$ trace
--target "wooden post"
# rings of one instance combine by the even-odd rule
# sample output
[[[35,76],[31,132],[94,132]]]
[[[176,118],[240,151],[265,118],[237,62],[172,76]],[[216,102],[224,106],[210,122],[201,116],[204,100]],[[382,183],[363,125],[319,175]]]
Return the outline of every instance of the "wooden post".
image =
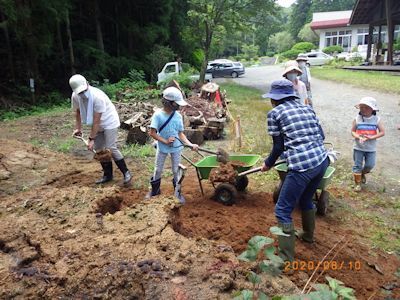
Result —
[[[242,145],[242,141],[241,126],[240,116],[237,116],[237,119],[235,123],[235,138],[237,141],[239,149],[241,149]]]
[[[369,29],[368,44],[367,53],[366,62],[369,62],[371,57],[372,44],[373,38],[373,30],[374,26],[370,24],[369,25]]]
[[[380,25],[379,24],[378,39],[376,53],[376,58],[375,60],[377,65],[379,62],[379,60],[381,55],[379,54],[379,50],[382,49],[381,34],[382,30],[382,26]]]
[[[391,4],[391,0],[386,0],[385,6],[386,6],[387,29],[388,39],[388,45],[387,52],[388,50],[387,59],[387,64],[392,65],[393,63],[393,47],[394,29],[393,22],[391,13],[390,12]]]

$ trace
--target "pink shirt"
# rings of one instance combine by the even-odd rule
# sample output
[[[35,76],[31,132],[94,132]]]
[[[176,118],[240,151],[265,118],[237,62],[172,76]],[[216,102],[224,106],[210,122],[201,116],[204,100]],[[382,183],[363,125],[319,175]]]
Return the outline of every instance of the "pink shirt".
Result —
[[[297,97],[298,95],[300,97],[299,102],[305,105],[306,103],[305,101],[308,97],[306,86],[302,81],[298,80],[294,81],[296,82],[293,82],[295,93],[296,91]]]

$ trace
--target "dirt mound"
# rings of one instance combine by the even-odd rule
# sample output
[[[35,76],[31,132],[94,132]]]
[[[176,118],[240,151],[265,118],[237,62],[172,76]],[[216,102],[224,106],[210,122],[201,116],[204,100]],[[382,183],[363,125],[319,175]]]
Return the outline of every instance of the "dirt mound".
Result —
[[[90,184],[97,163],[83,163],[42,149],[30,148],[26,144],[15,142],[2,148],[2,157],[11,173],[11,177],[1,182],[20,180],[6,186],[11,188],[5,191],[14,194],[1,197],[0,206],[0,298],[21,298],[28,299],[41,298],[54,299],[58,298],[147,299],[230,299],[232,291],[236,289],[251,288],[246,279],[247,269],[240,265],[231,247],[223,241],[214,242],[204,239],[190,239],[176,232],[173,228],[178,228],[176,220],[182,209],[175,198],[157,197],[150,201],[143,201],[146,191],[126,189],[113,185],[100,187]],[[261,287],[270,295],[293,292],[297,289],[286,277],[278,278],[263,276]],[[26,191],[14,192],[22,182],[33,180],[41,176]],[[166,193],[172,192],[170,184],[162,190]],[[14,153],[18,147],[26,152]],[[55,167],[47,161],[52,161],[59,169]],[[18,164],[9,164],[16,160]],[[18,156],[18,160],[10,159]]]
[[[325,217],[318,217],[315,236],[316,242],[311,245],[296,240],[296,263],[287,266],[287,274],[301,289],[315,269],[318,263],[333,246],[338,243],[336,250],[341,248],[336,257],[330,255],[327,259],[333,259],[331,263],[325,265],[325,272],[317,282],[324,282],[326,275],[342,281],[348,286],[356,290],[357,299],[369,299],[370,295],[375,295],[376,299],[381,299],[388,295],[397,300],[400,296],[400,289],[399,278],[394,275],[400,265],[400,261],[395,256],[377,251],[371,251],[363,240],[351,230],[343,229],[343,222],[332,218],[329,215]],[[176,229],[185,236],[193,238],[205,238],[217,241],[223,241],[232,246],[234,251],[239,254],[244,250],[249,239],[255,235],[269,235],[269,227],[276,225],[272,195],[267,193],[253,192],[242,193],[235,205],[225,206],[209,199],[214,191],[209,185],[205,185],[206,197],[202,198],[197,182],[190,182],[185,179],[183,191],[187,202],[181,209],[176,222]],[[296,211],[294,217],[296,227],[301,229],[301,218],[300,213]]]

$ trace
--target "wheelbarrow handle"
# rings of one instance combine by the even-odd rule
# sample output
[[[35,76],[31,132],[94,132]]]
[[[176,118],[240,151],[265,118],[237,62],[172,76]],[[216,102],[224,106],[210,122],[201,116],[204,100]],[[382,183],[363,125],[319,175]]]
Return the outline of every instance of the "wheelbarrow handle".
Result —
[[[258,167],[256,168],[250,169],[246,171],[242,172],[238,174],[238,177],[243,176],[254,173],[259,172],[261,171],[262,167]],[[276,161],[274,165],[274,167],[283,163],[286,163],[286,161],[282,159],[277,161]]]
[[[254,173],[259,172],[261,171],[262,167],[258,167],[256,168],[250,169],[246,171],[239,173],[238,176],[239,177]]]

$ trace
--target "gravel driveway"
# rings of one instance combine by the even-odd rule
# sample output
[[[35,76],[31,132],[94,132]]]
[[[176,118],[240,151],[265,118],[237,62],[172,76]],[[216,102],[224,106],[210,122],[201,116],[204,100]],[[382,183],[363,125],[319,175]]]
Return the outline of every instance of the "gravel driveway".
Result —
[[[385,136],[378,140],[377,161],[377,165],[374,171],[373,178],[383,178],[390,185],[391,189],[398,189],[400,185],[400,164],[399,160],[400,152],[400,130],[397,130],[397,124],[400,124],[400,97],[396,95],[384,93],[372,90],[366,90],[343,83],[321,80],[313,78],[312,83],[313,100],[315,109],[317,114],[320,119],[326,134],[326,140],[335,144],[335,148],[341,152],[341,158],[348,166],[350,175],[352,163],[352,145],[351,126],[353,118],[357,115],[358,111],[354,106],[362,96],[371,96],[377,99],[380,110],[377,114],[382,117],[386,132]],[[281,74],[283,70],[283,66],[278,65],[274,66],[268,66],[247,68],[245,76],[234,79],[216,79],[216,82],[227,82],[231,81],[242,85],[254,87],[260,90],[260,95],[265,92],[269,88],[271,81],[281,78]]]

